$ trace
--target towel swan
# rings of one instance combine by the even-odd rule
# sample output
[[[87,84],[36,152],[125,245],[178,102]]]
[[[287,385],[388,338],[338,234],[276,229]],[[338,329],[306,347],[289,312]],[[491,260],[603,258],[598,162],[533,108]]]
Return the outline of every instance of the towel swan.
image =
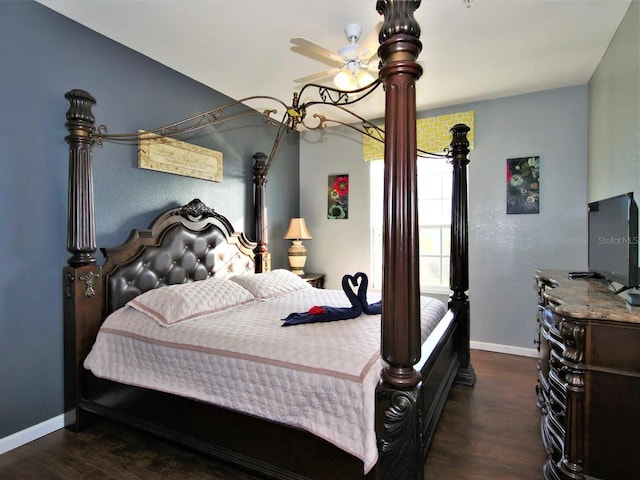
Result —
[[[363,272],[359,272],[354,275],[354,277],[359,284],[358,293],[358,297],[362,307],[362,311],[370,315],[374,315],[381,314],[381,300],[371,304],[367,303],[368,276]]]
[[[309,323],[322,322],[326,322],[349,319],[358,317],[362,312],[362,306],[358,297],[351,286],[357,287],[357,273],[356,276],[344,275],[342,281],[342,286],[344,291],[353,306],[349,307],[314,306],[307,312],[289,314],[284,320],[283,326],[289,326]]]

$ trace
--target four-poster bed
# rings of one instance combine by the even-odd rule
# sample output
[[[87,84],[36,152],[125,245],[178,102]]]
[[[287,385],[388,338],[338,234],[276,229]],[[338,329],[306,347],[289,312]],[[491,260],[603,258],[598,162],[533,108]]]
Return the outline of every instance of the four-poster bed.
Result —
[[[118,334],[123,311],[136,315],[134,330],[146,324],[152,333],[138,331],[125,333],[126,341],[175,347],[170,331],[184,331],[205,320],[193,317],[194,301],[185,300],[184,291],[205,285],[235,292],[219,300],[208,295],[207,314],[226,316],[241,309],[262,307],[299,291],[312,305],[338,303],[342,297],[301,286],[282,271],[271,271],[266,228],[265,185],[269,166],[284,130],[280,128],[271,156],[259,153],[254,156],[256,242],[237,232],[225,217],[197,200],[159,215],[147,230],[135,230],[121,247],[102,249],[106,261],[100,265],[96,258],[91,147],[98,137],[91,108],[95,101],[86,91],[68,91],[69,195],[67,248],[72,255],[64,271],[65,365],[65,406],[67,426],[79,431],[92,414],[122,422],[267,476],[280,479],[337,479],[372,478],[405,480],[422,478],[424,460],[453,381],[471,386],[475,380],[469,357],[469,326],[466,173],[469,149],[466,125],[453,125],[449,156],[453,167],[453,201],[451,255],[451,299],[427,334],[424,328],[425,301],[419,294],[416,183],[415,82],[422,72],[416,61],[421,45],[413,13],[420,1],[379,1],[376,9],[386,17],[380,33],[381,80],[386,89],[385,150],[384,262],[381,316],[370,316],[313,327],[315,332],[336,332],[334,338],[348,338],[342,328],[357,329],[358,322],[369,321],[375,338],[375,360],[356,367],[360,375],[348,370],[338,351],[325,370],[347,382],[357,376],[365,393],[361,414],[375,427],[374,456],[343,446],[330,430],[324,432],[279,417],[309,401],[310,408],[326,408],[331,415],[341,408],[341,397],[352,384],[338,386],[338,393],[323,404],[308,400],[323,392],[301,389],[302,404],[288,407],[281,397],[269,406],[281,408],[278,414],[253,412],[232,400],[209,401],[194,394],[175,394],[165,387],[153,388],[137,378],[126,381],[92,373],[101,338]],[[320,375],[319,367],[298,360],[250,351],[224,351],[227,359],[256,361],[269,357],[263,372],[271,369],[275,379],[259,386],[261,392],[282,380],[283,368]],[[298,123],[311,103],[299,105],[295,96],[290,126]],[[224,347],[190,343],[189,355],[197,356]],[[167,316],[180,301],[188,311],[171,326]],[[218,388],[240,396],[240,380],[231,374],[231,381]],[[286,328],[293,346],[306,325]],[[277,326],[282,317],[289,305],[274,307]],[[169,291],[179,299],[168,302],[155,294]],[[161,304],[132,308],[152,297]],[[267,287],[252,283],[254,278],[271,279]],[[294,390],[308,380],[291,377]],[[216,369],[214,379],[225,375]],[[185,377],[195,372],[187,367]],[[293,304],[298,310],[307,303]]]

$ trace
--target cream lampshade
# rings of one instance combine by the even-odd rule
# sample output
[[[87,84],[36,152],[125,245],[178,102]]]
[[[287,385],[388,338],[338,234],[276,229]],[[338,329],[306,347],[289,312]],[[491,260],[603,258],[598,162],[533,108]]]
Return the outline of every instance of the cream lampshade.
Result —
[[[307,256],[307,249],[302,243],[302,239],[312,239],[311,235],[308,229],[304,218],[291,218],[288,229],[283,238],[292,240],[292,244],[288,250],[288,255],[291,271],[298,275],[304,275],[304,268]]]

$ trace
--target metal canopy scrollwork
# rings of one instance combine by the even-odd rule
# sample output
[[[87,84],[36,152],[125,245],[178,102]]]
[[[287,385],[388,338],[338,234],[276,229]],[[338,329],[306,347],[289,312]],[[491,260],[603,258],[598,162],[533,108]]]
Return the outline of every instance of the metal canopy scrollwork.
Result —
[[[373,139],[385,143],[385,130],[346,108],[363,100],[379,88],[383,84],[379,78],[370,84],[357,90],[345,91],[322,85],[310,83],[303,86],[298,93],[294,91],[290,105],[280,99],[269,96],[250,96],[164,126],[128,133],[110,133],[104,124],[92,128],[89,137],[92,144],[101,145],[105,142],[128,144],[137,144],[143,134],[156,134],[158,138],[167,137],[177,138],[194,133],[205,128],[248,117],[261,116],[267,125],[272,126],[278,129],[271,152],[266,163],[267,172],[277,152],[280,141],[286,133],[298,131],[302,128],[309,130],[318,130],[334,125],[345,126]],[[271,103],[274,107],[261,110],[247,107],[258,101]],[[448,154],[434,153],[418,149],[418,157],[442,157]],[[83,99],[91,96],[82,90],[72,90],[68,95],[73,94],[73,98]],[[351,121],[339,120],[326,113],[332,110],[338,112],[343,116],[351,117]],[[279,121],[275,118],[279,111],[283,112]]]
[[[277,113],[277,108],[260,110],[244,108],[258,100],[271,102],[276,107],[287,108],[286,103],[274,97],[266,96],[250,96],[204,112],[182,120],[163,126],[138,132],[122,133],[117,134],[109,133],[105,125],[98,126],[92,133],[92,137],[95,143],[100,145],[104,142],[131,144],[137,143],[141,135],[151,133],[166,137],[177,137],[196,132],[205,128],[231,121],[254,116],[261,116],[269,126],[278,126],[282,123],[272,117]]]

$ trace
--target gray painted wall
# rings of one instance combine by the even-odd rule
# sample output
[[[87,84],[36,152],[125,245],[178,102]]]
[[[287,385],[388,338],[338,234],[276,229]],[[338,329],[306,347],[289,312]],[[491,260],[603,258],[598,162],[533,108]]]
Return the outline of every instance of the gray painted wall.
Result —
[[[94,110],[97,122],[108,126],[111,132],[128,132],[161,126],[229,102],[229,98],[118,44],[34,2],[4,1],[0,3],[0,102],[2,106],[0,198],[0,249],[3,253],[0,271],[0,439],[63,413],[61,268],[66,264],[66,215],[68,158],[64,122],[68,104],[63,94],[73,88],[83,88],[95,96],[98,102]],[[94,149],[97,245],[114,246],[125,240],[132,227],[146,227],[156,214],[168,207],[178,205],[198,197],[230,218],[235,228],[254,235],[252,197],[252,155],[257,151],[270,152],[276,131],[258,119],[236,122],[207,131],[192,142],[224,152],[224,182],[218,183],[137,169],[136,147],[109,144]],[[281,237],[289,218],[298,215],[298,133],[284,139],[267,184],[272,235]],[[280,242],[273,244],[274,266],[287,266],[286,246]]]
[[[586,203],[588,90],[584,85],[470,104],[419,113],[419,118],[470,110],[475,110],[475,149],[470,153],[469,184],[470,218],[470,294],[472,309],[472,341],[528,348],[534,348],[536,299],[533,276],[534,268],[586,269]],[[302,192],[300,210],[313,234],[313,240],[306,242],[309,250],[308,271],[326,272],[328,288],[338,288],[343,274],[369,270],[369,209],[368,164],[362,161],[361,137],[348,131],[339,130],[328,132],[304,132],[301,137],[300,185]],[[506,215],[505,198],[506,193],[505,180],[506,158],[539,155],[541,159],[541,207],[538,215]],[[325,211],[327,176],[336,173],[350,173],[349,220],[327,220]]]
[[[304,271],[326,273],[325,288],[342,289],[341,282],[344,273],[370,272],[371,246],[369,242],[370,216],[370,197],[369,164],[362,160],[362,137],[348,127],[336,127],[317,131],[305,131],[301,133],[300,153],[301,157],[300,172],[300,182],[302,194],[300,198],[300,211],[305,220],[313,238],[304,242],[308,251],[307,263]],[[327,219],[327,199],[328,175],[344,174],[349,174],[349,210],[347,219]]]
[[[589,127],[589,149],[588,194],[589,201],[594,201],[631,191],[635,192],[636,200],[640,195],[640,2],[634,1],[627,12],[589,84],[589,102],[590,106]]]

